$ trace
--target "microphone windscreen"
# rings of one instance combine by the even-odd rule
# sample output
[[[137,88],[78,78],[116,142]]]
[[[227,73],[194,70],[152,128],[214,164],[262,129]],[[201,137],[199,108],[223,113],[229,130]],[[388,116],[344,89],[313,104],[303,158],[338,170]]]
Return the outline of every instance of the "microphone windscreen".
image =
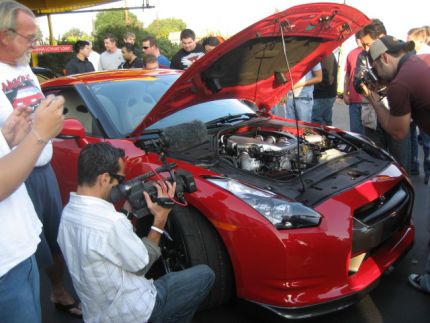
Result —
[[[163,143],[167,147],[169,151],[176,152],[183,151],[201,144],[207,141],[208,139],[207,129],[204,123],[195,119],[194,121],[187,123],[183,123],[178,125],[165,128],[162,133],[160,137]]]

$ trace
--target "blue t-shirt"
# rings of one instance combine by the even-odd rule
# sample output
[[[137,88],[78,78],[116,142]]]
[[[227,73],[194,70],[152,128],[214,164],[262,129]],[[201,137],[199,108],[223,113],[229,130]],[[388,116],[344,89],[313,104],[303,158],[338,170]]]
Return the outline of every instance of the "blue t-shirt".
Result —
[[[165,56],[160,54],[160,56],[158,56],[157,61],[158,59],[158,64],[160,68],[170,68],[170,60]]]
[[[294,96],[297,98],[308,98],[312,99],[313,95],[314,85],[308,85],[310,86],[305,86],[301,88],[297,88],[293,90],[294,92]],[[301,80],[303,79],[307,81],[313,77],[313,72],[321,70],[321,64],[319,63],[311,69]],[[288,93],[288,97],[292,98],[292,90],[291,89]]]

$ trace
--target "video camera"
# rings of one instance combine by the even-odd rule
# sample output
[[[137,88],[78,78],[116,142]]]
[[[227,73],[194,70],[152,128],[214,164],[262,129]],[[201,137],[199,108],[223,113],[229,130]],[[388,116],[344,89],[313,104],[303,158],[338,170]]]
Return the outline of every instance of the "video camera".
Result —
[[[171,182],[171,183],[176,182],[176,189],[174,198],[181,203],[186,203],[184,192],[191,193],[197,190],[196,184],[193,175],[189,172],[185,170],[179,169],[175,171],[176,163],[168,163],[163,161],[163,165],[154,171],[151,171],[141,175],[126,182],[113,187],[111,194],[111,198],[114,203],[122,199],[126,198],[129,202],[132,208],[132,211],[137,218],[140,218],[150,214],[143,194],[144,190],[148,193],[152,201],[156,202],[162,206],[171,207],[175,204],[173,201],[167,198],[157,198],[157,191],[153,181],[145,181],[146,179],[151,177],[158,173],[165,172],[169,172],[170,176],[167,180]]]
[[[368,88],[373,87],[373,88],[377,86],[379,81],[379,80],[376,74],[371,67],[362,66],[361,69],[360,76],[358,79],[357,75],[354,80],[354,87],[357,93],[363,94],[363,90],[361,86],[363,82]]]
[[[366,67],[364,68],[363,68],[361,76],[361,82],[365,84],[368,87],[374,87],[378,84],[379,80],[376,74],[373,70],[374,69]]]
[[[357,92],[358,93],[363,94],[363,89],[360,84],[364,84],[367,88],[372,89],[378,93],[381,97],[386,97],[385,92],[386,88],[385,86],[380,84],[380,81],[376,73],[373,69],[369,67],[363,66],[361,70],[360,78],[354,80],[354,87]]]

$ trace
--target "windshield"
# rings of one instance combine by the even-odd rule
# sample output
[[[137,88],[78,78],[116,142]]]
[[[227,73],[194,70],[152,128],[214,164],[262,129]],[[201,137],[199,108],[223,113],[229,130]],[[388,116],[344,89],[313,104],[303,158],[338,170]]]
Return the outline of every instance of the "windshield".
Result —
[[[155,105],[161,97],[176,80],[181,75],[173,74],[166,75],[148,76],[138,79],[103,82],[90,85],[93,93],[106,114],[111,120],[119,132],[125,136],[129,134],[144,118]]]
[[[159,129],[195,120],[199,120],[205,123],[230,115],[248,114],[247,113],[255,114],[255,112],[246,104],[243,101],[235,99],[225,99],[223,100],[211,101],[195,105],[181,110],[158,121],[147,128],[148,129]]]
[[[180,75],[169,75],[149,76],[131,80],[102,82],[90,85],[93,92],[108,118],[110,118],[120,134],[125,137],[131,133],[141,122],[168,89],[176,80]],[[176,112],[151,125],[148,129],[161,129],[166,127],[196,120],[206,123],[216,119],[231,115],[254,113],[250,106],[239,100],[235,99],[224,99],[226,100],[211,101],[195,105]]]

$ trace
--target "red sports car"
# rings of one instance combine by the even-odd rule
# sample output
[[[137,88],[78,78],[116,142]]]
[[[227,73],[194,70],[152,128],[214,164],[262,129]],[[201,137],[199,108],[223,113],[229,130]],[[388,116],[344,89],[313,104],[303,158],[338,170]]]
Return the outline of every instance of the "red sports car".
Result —
[[[185,193],[188,206],[175,207],[167,228],[174,241],[163,238],[161,268],[165,271],[173,271],[204,262],[216,271],[216,282],[205,305],[211,307],[224,303],[235,296],[285,318],[303,318],[327,313],[350,305],[374,287],[383,272],[392,265],[411,247],[414,237],[414,228],[411,223],[414,192],[404,171],[389,154],[377,147],[365,137],[337,129],[280,118],[270,114],[270,109],[303,75],[344,41],[371,21],[355,8],[339,4],[317,3],[293,7],[262,20],[230,38],[195,63],[183,73],[172,70],[124,70],[68,76],[45,82],[42,86],[45,94],[62,94],[65,98],[65,125],[61,136],[55,140],[53,164],[61,187],[63,202],[67,202],[69,192],[76,189],[76,165],[80,150],[89,143],[107,141],[125,149],[127,181],[161,167],[164,156],[179,169],[191,173],[198,189],[192,193]],[[139,234],[144,234],[148,216],[135,221]]]

